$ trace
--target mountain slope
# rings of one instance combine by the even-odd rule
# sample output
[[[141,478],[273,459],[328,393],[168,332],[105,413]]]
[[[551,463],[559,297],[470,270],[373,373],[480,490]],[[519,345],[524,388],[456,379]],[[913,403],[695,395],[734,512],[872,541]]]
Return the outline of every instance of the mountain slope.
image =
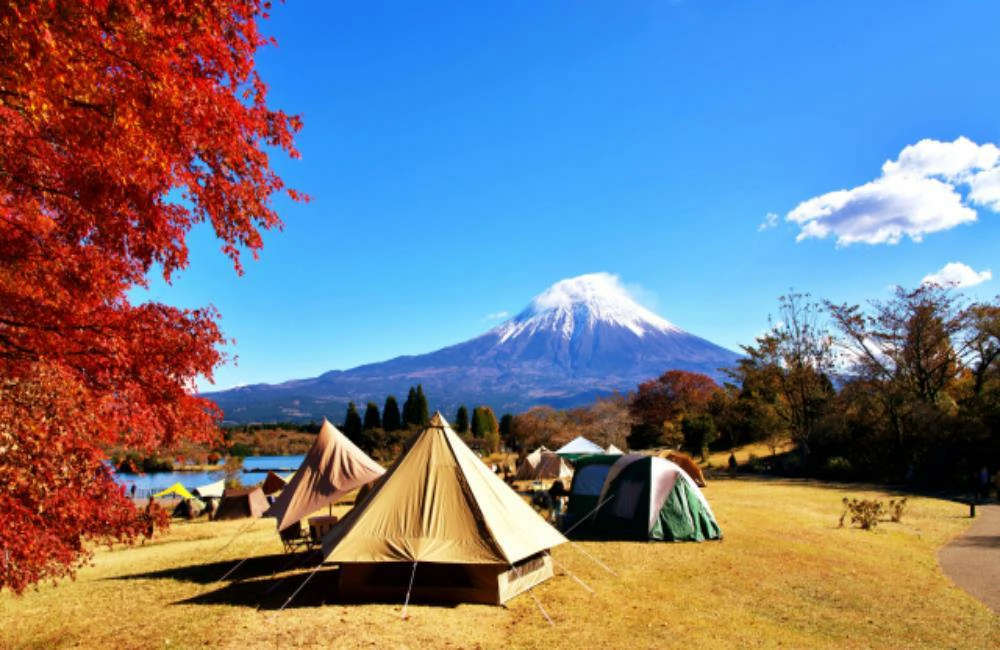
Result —
[[[451,412],[461,405],[489,404],[498,412],[516,412],[541,403],[563,407],[587,403],[597,395],[634,389],[638,383],[672,369],[692,370],[720,378],[720,368],[732,366],[739,355],[684,331],[635,302],[612,274],[596,273],[563,280],[538,296],[520,314],[474,339],[422,355],[405,356],[344,371],[331,371],[317,377],[274,385],[261,384],[207,394],[224,409],[226,422],[293,420],[319,420],[325,415],[336,420],[341,417],[349,399],[361,404],[371,399],[381,405],[388,393],[404,398],[409,387],[421,382],[433,408]]]

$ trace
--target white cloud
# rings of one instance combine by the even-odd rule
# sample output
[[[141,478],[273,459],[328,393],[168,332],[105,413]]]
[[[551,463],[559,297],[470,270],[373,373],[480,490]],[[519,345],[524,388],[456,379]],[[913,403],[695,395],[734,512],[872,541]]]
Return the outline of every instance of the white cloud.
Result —
[[[990,169],[996,166],[1000,158],[1000,148],[993,144],[978,145],[965,137],[960,137],[953,142],[944,142],[926,139],[904,148],[896,161],[887,161],[883,166],[884,175],[902,174],[926,177],[939,176],[950,181],[963,182],[973,171]]]
[[[504,319],[510,316],[509,312],[505,311],[500,311],[492,313],[486,315],[485,320],[491,321],[500,320]]]
[[[966,264],[955,262],[950,262],[934,273],[926,275],[923,279],[921,284],[936,284],[940,286],[969,287],[974,286],[992,279],[992,272],[988,269],[978,273]]]
[[[995,212],[1000,212],[1000,166],[992,169],[981,172],[972,177],[970,184],[971,188],[969,195],[970,201],[975,204],[984,206]]]
[[[758,231],[763,231],[768,229],[773,228],[778,224],[779,218],[778,214],[770,212],[765,215],[764,220],[758,227]]]
[[[874,180],[851,189],[834,191],[803,201],[785,217],[801,227],[797,240],[835,236],[838,245],[861,244],[896,244],[905,236],[920,242],[924,235],[950,229],[962,224],[977,221],[977,212],[969,203],[1000,211],[1000,148],[991,143],[979,145],[961,136],[952,143],[926,139],[904,148],[897,160],[885,162],[882,175]],[[959,186],[969,186],[968,201],[963,197]]]

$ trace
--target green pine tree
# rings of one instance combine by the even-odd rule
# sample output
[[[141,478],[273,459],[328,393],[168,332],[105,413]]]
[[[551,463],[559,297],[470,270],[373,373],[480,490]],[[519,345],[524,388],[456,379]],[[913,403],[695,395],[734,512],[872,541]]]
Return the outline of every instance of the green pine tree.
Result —
[[[378,407],[376,403],[369,401],[367,405],[363,423],[363,429],[366,431],[382,428],[382,423]]]
[[[516,445],[513,444],[513,434],[512,430],[513,426],[513,416],[509,413],[505,413],[501,418],[499,424],[499,435],[502,441],[504,441],[510,449]]]
[[[455,420],[456,428],[456,432],[460,434],[464,434],[468,432],[469,428],[469,418],[468,411],[465,405],[461,405],[458,409]]]
[[[405,425],[419,424],[419,422],[414,421],[414,417],[416,398],[416,392],[415,388],[411,386],[409,390],[408,395],[403,407],[402,417]]]
[[[427,400],[422,390],[422,385],[418,384],[415,396],[415,410],[414,417],[418,426],[426,426],[429,421],[429,410]]]
[[[390,432],[399,430],[403,428],[398,402],[393,395],[389,395],[386,400],[382,416],[382,421],[383,427],[386,432]]]
[[[359,446],[362,442],[362,422],[360,414],[357,411],[354,402],[350,401],[348,406],[343,427],[343,433],[353,442]]]

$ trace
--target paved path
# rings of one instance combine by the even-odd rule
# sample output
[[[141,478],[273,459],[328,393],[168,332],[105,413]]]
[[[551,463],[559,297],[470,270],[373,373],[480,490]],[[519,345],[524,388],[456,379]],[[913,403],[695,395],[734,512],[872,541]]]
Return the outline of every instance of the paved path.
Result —
[[[995,613],[1000,614],[1000,505],[992,504],[976,506],[977,516],[975,522],[966,533],[947,544],[938,553],[938,560],[945,574],[959,586],[991,608]]]

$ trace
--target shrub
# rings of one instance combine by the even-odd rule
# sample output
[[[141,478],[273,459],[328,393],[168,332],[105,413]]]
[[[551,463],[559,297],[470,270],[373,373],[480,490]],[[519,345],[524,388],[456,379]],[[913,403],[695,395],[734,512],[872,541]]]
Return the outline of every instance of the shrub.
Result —
[[[851,516],[851,525],[858,524],[862,530],[868,530],[873,529],[878,526],[879,519],[884,510],[884,504],[879,500],[848,499],[846,496],[842,501],[844,505],[844,510],[840,516],[839,527],[843,527],[845,518],[849,513]]]
[[[841,456],[835,456],[828,459],[826,463],[826,472],[829,477],[837,479],[844,479],[849,478],[852,474],[852,466],[849,460]]]
[[[903,497],[899,500],[889,499],[888,510],[891,522],[899,522],[901,519],[907,503],[907,497]]]

